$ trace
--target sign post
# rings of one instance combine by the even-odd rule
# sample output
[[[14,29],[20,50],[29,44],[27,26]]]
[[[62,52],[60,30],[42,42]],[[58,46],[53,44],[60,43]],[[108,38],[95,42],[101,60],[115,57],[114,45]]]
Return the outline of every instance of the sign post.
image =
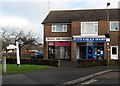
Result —
[[[17,66],[21,65],[20,64],[20,60],[19,51],[19,44],[16,40],[16,48],[17,52],[16,50],[17,60]]]
[[[14,42],[16,43],[16,46],[12,45],[10,45],[6,48],[9,50],[12,49],[16,49],[17,62],[17,66],[21,65],[20,64],[20,60],[19,49],[19,45],[18,41]]]

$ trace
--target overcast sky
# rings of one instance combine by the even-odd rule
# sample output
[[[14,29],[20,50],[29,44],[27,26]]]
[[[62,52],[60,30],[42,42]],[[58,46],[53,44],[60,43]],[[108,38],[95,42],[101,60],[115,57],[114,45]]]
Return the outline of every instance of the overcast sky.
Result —
[[[1,0],[0,3],[0,27],[15,28],[22,29],[26,31],[31,30],[41,38],[40,41],[44,40],[43,39],[43,25],[41,24],[43,20],[49,12],[51,10],[71,10],[78,9],[76,10],[87,9],[95,9],[106,8],[106,3],[109,2],[112,4],[108,7],[111,8],[118,8],[118,4],[119,0],[19,0],[21,1],[13,0]]]

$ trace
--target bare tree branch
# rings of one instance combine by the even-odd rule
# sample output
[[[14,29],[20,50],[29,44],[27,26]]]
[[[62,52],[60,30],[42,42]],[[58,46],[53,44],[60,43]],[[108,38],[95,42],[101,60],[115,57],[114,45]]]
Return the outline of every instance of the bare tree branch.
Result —
[[[4,41],[3,40],[4,44],[7,44],[3,46],[5,47],[4,48],[11,44],[15,44],[17,40],[18,42],[19,40],[19,45],[20,51],[22,47],[28,44],[33,45],[37,43],[38,43],[37,40],[39,37],[38,37],[30,31],[29,32],[25,32],[21,30],[22,31],[17,31],[13,29],[14,30],[8,30],[7,28],[4,28],[0,29],[1,31],[2,29],[2,38]]]

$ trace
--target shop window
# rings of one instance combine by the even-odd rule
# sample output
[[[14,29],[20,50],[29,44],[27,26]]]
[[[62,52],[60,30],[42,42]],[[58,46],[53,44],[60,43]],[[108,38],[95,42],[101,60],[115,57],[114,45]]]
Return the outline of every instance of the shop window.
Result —
[[[118,31],[119,29],[119,22],[117,21],[111,21],[110,24],[110,31]]]
[[[65,24],[53,24],[52,27],[52,32],[67,32],[67,25]]]
[[[81,35],[98,35],[98,22],[81,22]]]

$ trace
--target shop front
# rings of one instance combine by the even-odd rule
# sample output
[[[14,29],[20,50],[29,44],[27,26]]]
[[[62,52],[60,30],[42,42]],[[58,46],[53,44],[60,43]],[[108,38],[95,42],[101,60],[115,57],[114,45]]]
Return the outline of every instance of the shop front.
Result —
[[[78,37],[75,36],[74,38],[74,42],[76,42],[76,59],[104,59],[104,55],[105,49],[104,44],[105,46],[106,38],[104,36],[90,37],[80,37],[82,36]]]
[[[48,43],[48,59],[61,59],[70,60],[71,54],[71,41],[70,43],[71,39],[72,38],[69,38],[63,37],[59,39],[58,37],[56,38],[52,38],[52,40],[49,40]]]

